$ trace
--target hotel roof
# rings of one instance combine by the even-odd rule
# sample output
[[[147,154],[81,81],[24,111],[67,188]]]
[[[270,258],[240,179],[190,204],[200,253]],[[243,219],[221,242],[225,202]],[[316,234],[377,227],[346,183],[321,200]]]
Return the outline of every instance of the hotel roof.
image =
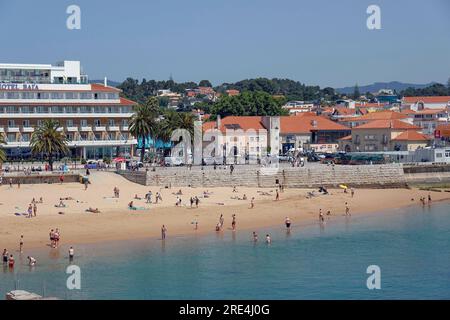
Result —
[[[245,130],[253,129],[256,130],[266,129],[261,122],[262,118],[261,116],[228,116],[221,119],[220,122],[221,123],[220,128],[217,128],[222,132],[226,132],[227,129],[232,130],[240,129]],[[216,121],[211,121],[203,123],[203,129],[204,131],[216,128]]]

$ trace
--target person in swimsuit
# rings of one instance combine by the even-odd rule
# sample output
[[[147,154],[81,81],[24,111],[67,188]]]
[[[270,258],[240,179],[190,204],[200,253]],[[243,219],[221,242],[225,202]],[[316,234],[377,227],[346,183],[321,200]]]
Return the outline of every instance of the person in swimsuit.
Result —
[[[267,234],[266,237],[266,243],[269,244],[271,243],[271,238],[269,234]]]
[[[9,256],[8,263],[9,268],[12,268],[10,269],[14,268],[15,260],[12,254]]]
[[[24,240],[24,236],[22,235],[21,234],[19,245],[19,252],[22,253],[23,251]]]
[[[256,242],[258,241],[258,236],[256,232],[254,230],[253,235],[253,241]]]
[[[286,227],[289,231],[290,230],[291,224],[290,218],[288,217],[286,217],[285,222]]]
[[[27,257],[29,266],[35,266],[37,262],[35,258],[30,256]]]
[[[236,217],[234,213],[232,216],[232,230],[235,231],[236,227]]]
[[[2,260],[4,264],[7,264],[8,260],[8,256],[9,254],[7,250],[8,249],[4,249],[2,256]]]
[[[69,261],[72,262],[74,258],[74,250],[72,246],[69,248]]]

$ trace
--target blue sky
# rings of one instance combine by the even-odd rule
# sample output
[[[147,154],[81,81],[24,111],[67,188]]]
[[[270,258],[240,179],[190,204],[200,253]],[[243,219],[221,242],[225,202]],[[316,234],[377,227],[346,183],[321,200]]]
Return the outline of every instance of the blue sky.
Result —
[[[80,60],[90,79],[101,79],[105,76],[112,80],[120,81],[129,76],[140,79],[168,79],[171,73],[175,81],[210,79],[215,84],[262,76],[289,78],[309,84],[338,87],[350,85],[395,80],[415,83],[446,82],[450,75],[450,1],[444,0],[308,0],[120,0],[72,0],[8,1],[0,0],[0,26],[2,30],[0,61],[14,63],[52,63],[62,60]],[[66,25],[66,7],[74,3],[81,7],[81,30],[67,30]],[[371,3],[381,7],[381,30],[368,30],[366,26],[366,9]]]

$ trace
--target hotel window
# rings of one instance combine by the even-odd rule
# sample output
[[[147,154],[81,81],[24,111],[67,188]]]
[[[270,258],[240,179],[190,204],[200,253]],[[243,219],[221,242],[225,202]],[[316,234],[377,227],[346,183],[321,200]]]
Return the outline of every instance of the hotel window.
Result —
[[[71,119],[67,120],[66,121],[66,126],[69,127],[73,127],[73,120]]]
[[[68,141],[73,141],[73,133],[68,133],[67,132],[66,137]]]
[[[112,100],[117,99],[119,98],[117,93],[108,93],[108,99]]]
[[[48,99],[50,98],[50,94],[47,92],[41,92],[40,95],[40,99]]]
[[[92,99],[92,93],[88,92],[84,92],[80,93],[80,99]]]
[[[0,92],[0,99],[5,99],[6,97],[6,92]]]
[[[21,97],[22,95],[22,99],[35,99],[35,93],[33,92],[22,92]]]
[[[100,127],[101,125],[101,121],[99,119],[95,119],[94,121],[94,125],[97,127]]]
[[[26,128],[30,127],[30,121],[28,120],[23,120],[23,127],[27,127]]]
[[[100,133],[95,133],[94,136],[95,136],[95,140],[102,140],[102,134]]]
[[[88,123],[86,119],[82,119],[81,121],[80,119],[80,123],[81,127],[87,127],[88,125]]]
[[[37,113],[47,113],[47,107],[42,106],[38,106],[37,109]]]
[[[7,106],[7,113],[17,113],[17,108],[13,106]]]
[[[78,93],[76,92],[67,92],[65,93],[66,99],[78,99]]]
[[[87,140],[88,136],[88,134],[86,133],[80,133],[80,139],[83,140]]]
[[[71,106],[66,106],[65,109],[65,113],[76,113],[76,108],[75,108]]]
[[[15,125],[15,121],[13,120],[8,120],[7,125],[8,123],[8,127],[13,128],[17,127]]]
[[[123,140],[127,140],[129,136],[128,133],[122,133],[121,135]]]
[[[20,95],[19,92],[7,92],[6,95],[7,95],[7,99],[20,99]]]
[[[115,123],[114,119],[108,119],[108,126],[114,126],[115,124]]]
[[[38,127],[42,126],[44,121],[40,119],[38,120],[37,121],[37,125]]]
[[[128,126],[128,120],[126,119],[122,119],[122,126]]]
[[[21,137],[21,140],[24,142],[29,142],[30,140],[30,134],[26,133],[23,133]]]
[[[10,142],[15,142],[16,140],[16,134],[12,133],[8,133],[7,136],[7,141]]]
[[[64,93],[56,92],[52,92],[51,95],[51,99],[64,99]]]
[[[30,108],[27,106],[22,106],[21,109],[21,113],[30,113]]]

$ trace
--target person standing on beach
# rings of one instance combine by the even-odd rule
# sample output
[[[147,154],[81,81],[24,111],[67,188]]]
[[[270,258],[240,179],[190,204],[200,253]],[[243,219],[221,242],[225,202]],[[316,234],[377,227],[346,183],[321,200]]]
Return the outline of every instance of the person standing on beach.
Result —
[[[285,225],[287,230],[290,231],[291,223],[290,219],[291,218],[287,217],[285,219]]]
[[[253,241],[256,243],[258,240],[258,236],[256,232],[254,230],[253,235]]]
[[[190,197],[190,206],[192,209],[194,201],[193,197]]]
[[[234,213],[232,216],[232,230],[235,231],[236,229],[236,216]]]
[[[167,229],[164,224],[163,226],[162,224],[161,233],[162,240],[165,240],[166,236]]]
[[[350,211],[347,201],[345,204],[346,208],[345,209],[345,214],[346,216],[350,216],[351,214],[350,215]]]
[[[9,254],[6,248],[5,248],[2,255],[2,260],[4,264],[7,264],[8,260],[8,256]]]
[[[322,224],[324,221],[324,216],[322,210],[323,209],[319,209],[319,220]]]
[[[60,184],[62,185],[64,181],[64,176],[62,173],[59,178]]]
[[[74,258],[74,248],[71,246],[69,249],[69,261],[72,262]]]
[[[199,205],[199,199],[196,195],[194,201],[195,199],[195,203],[197,209]]]
[[[14,268],[15,260],[12,254],[9,257],[8,261],[8,265],[10,269],[13,269]]]
[[[222,230],[224,223],[224,219],[223,214],[221,214],[219,220],[219,225]]]
[[[251,201],[251,205],[250,208],[253,209],[254,207],[254,199],[256,198],[252,197]]]
[[[35,258],[30,256],[27,257],[29,266],[35,266],[37,262]]]
[[[271,244],[271,238],[269,234],[267,234],[266,237],[266,242],[267,244]]]
[[[431,194],[428,194],[428,202],[431,203],[432,199],[431,198]]]
[[[30,203],[27,212],[28,210],[28,218],[32,218],[33,208],[31,204]]]
[[[23,251],[24,240],[24,236],[22,235],[21,235],[19,243],[19,252],[22,253]]]
[[[33,208],[33,216],[36,217],[37,215],[37,205],[38,204],[34,203]]]
[[[11,177],[9,180],[9,187],[12,188],[13,188],[13,181]]]
[[[84,184],[85,188],[85,192],[88,188],[88,182],[89,184],[88,179],[85,179]]]
[[[355,191],[353,187],[351,189],[351,196],[353,199]]]

